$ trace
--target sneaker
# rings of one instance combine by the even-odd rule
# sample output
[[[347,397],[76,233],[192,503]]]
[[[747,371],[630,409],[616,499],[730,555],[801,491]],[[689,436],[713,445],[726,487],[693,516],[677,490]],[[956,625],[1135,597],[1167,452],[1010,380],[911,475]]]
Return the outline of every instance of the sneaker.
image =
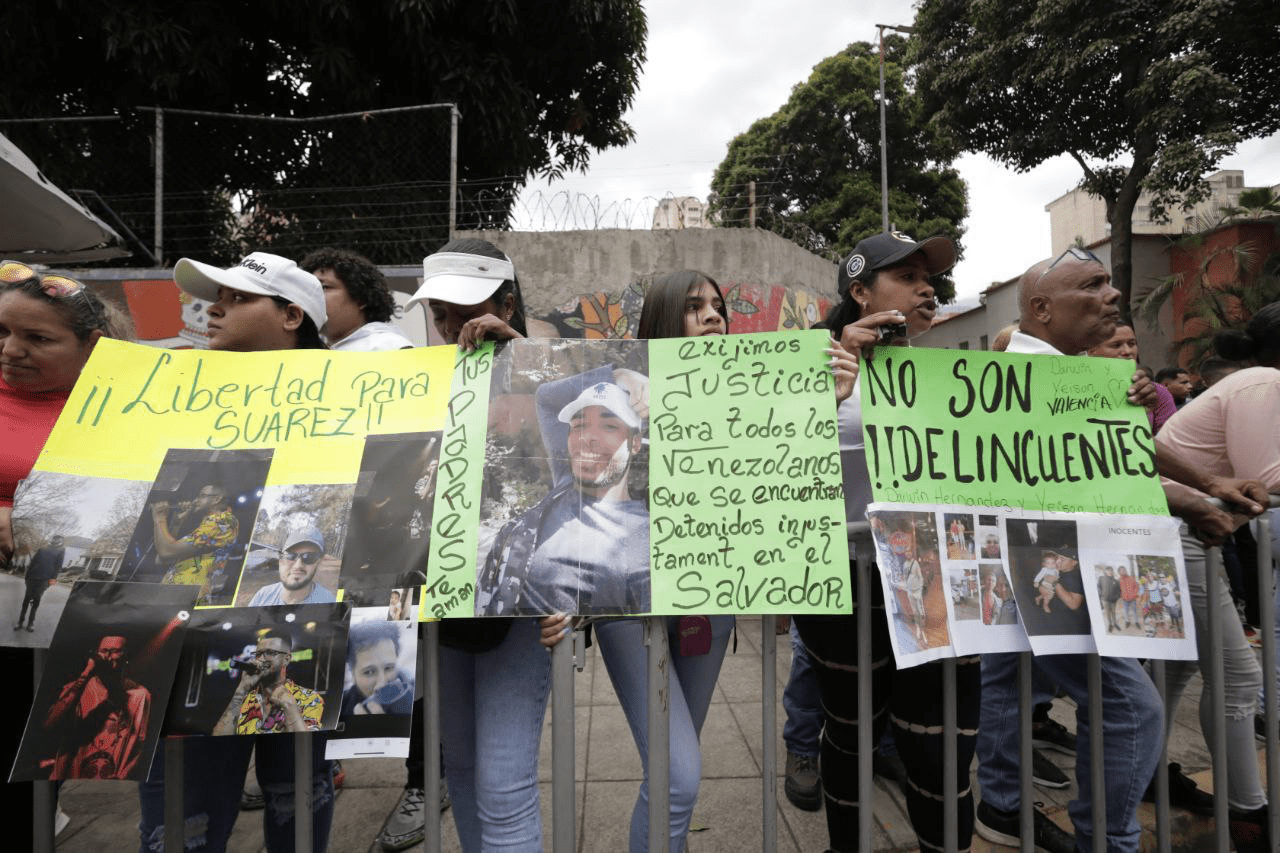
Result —
[[[345,782],[346,773],[340,760],[335,760],[332,762],[331,777],[333,786],[336,791],[342,788]]]
[[[786,760],[784,790],[786,797],[796,808],[807,811],[818,811],[822,804],[822,791],[817,758],[813,756],[802,756],[788,751]]]
[[[1237,853],[1271,853],[1267,805],[1248,812],[1241,812],[1233,809],[1229,811],[1229,833]]]
[[[246,778],[242,792],[240,804],[241,810],[247,811],[260,810],[265,807],[265,798],[262,790],[253,773]]]
[[[1043,720],[1032,724],[1032,738],[1033,746],[1042,749],[1055,751],[1066,755],[1075,756],[1076,752],[1076,736],[1069,731],[1066,727],[1052,719]]]
[[[1015,847],[1020,846],[1020,819],[1018,810],[1001,811],[980,800],[975,813],[975,828],[979,836],[992,843]],[[1033,829],[1035,850],[1044,853],[1075,853],[1075,840],[1073,835],[1062,829],[1038,808],[1042,804],[1036,803],[1037,808],[1033,809]]]
[[[1250,645],[1255,648],[1260,648],[1262,643],[1261,636],[1257,628],[1246,624],[1243,627],[1244,636]]]
[[[1040,750],[1032,748],[1033,766],[1033,782],[1040,787],[1055,789],[1060,789],[1068,787],[1070,783],[1069,777],[1046,757]]]
[[[1267,729],[1266,720],[1263,714],[1259,713],[1255,716],[1255,734],[1258,739],[1265,741],[1268,733]]]
[[[383,851],[397,851],[406,849],[422,842],[425,837],[424,789],[420,787],[408,787],[403,790],[395,807],[382,826],[376,838]]]
[[[56,808],[54,826],[54,831],[55,837],[61,833],[70,822],[69,816],[64,812],[59,804]]]
[[[1179,763],[1170,762],[1168,766],[1170,805],[1198,815],[1212,817],[1214,813],[1213,796],[1197,787],[1196,783],[1183,773]],[[1144,802],[1155,802],[1156,796],[1155,780],[1153,779],[1142,797]]]

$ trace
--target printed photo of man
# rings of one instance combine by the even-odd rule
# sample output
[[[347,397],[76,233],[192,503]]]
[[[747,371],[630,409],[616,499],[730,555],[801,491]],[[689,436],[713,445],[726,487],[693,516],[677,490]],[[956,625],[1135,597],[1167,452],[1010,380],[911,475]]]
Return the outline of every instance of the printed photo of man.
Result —
[[[290,533],[279,555],[279,581],[259,589],[249,601],[249,606],[290,605],[297,604],[330,603],[336,600],[334,593],[316,582],[316,575],[325,556],[325,538],[315,527]]]
[[[300,685],[288,678],[287,667],[292,660],[293,640],[287,632],[277,629],[266,629],[259,634],[252,660],[239,662],[240,677],[233,695],[211,732],[215,735],[238,735],[312,731],[320,730],[324,713],[324,699],[320,693]]]
[[[44,729],[58,744],[49,779],[126,779],[136,766],[148,731],[152,699],[148,689],[126,677],[127,645],[124,636],[103,636],[89,656],[82,673],[63,686],[43,722]]]

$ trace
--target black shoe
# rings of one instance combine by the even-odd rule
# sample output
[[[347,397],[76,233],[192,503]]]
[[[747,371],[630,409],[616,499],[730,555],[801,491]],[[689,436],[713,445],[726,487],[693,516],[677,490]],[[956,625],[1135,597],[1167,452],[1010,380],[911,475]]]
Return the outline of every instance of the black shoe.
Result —
[[[1067,730],[1065,726],[1052,719],[1032,723],[1032,738],[1033,746],[1041,749],[1052,750],[1066,755],[1075,756],[1076,752],[1076,736]]]
[[[1213,795],[1199,789],[1193,780],[1182,773],[1180,764],[1172,762],[1168,765],[1170,805],[1198,815],[1210,817],[1214,815]],[[1156,802],[1156,788],[1154,777],[1143,796],[1144,802]]]
[[[875,776],[896,783],[901,790],[905,793],[907,782],[907,772],[904,764],[898,754],[884,755],[876,749],[873,753],[873,772]]]
[[[1018,810],[1004,811],[996,809],[981,800],[976,809],[975,828],[979,836],[992,843],[1016,847],[1020,845],[1020,818]],[[1075,853],[1075,840],[1073,835],[1062,829],[1038,808],[1033,810],[1033,828],[1035,849],[1044,853]]]
[[[1069,777],[1046,757],[1040,750],[1032,748],[1033,764],[1033,782],[1040,787],[1055,789],[1060,789],[1068,787],[1070,783]]]
[[[803,756],[788,752],[786,760],[784,790],[786,797],[796,808],[807,811],[818,811],[822,804],[822,792],[817,757]]]
[[[1265,716],[1260,713],[1255,716],[1255,734],[1258,739],[1265,741],[1267,737],[1267,728]]]
[[[1271,849],[1267,806],[1247,812],[1241,812],[1233,809],[1229,811],[1229,833],[1237,853],[1270,853]]]

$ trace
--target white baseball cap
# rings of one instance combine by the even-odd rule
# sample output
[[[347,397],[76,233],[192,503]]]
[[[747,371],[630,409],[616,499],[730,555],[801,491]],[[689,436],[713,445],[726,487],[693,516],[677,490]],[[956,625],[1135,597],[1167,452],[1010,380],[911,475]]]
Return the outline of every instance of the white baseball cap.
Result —
[[[640,425],[640,419],[630,405],[628,392],[614,383],[601,382],[590,386],[583,390],[576,399],[562,408],[558,415],[558,420],[563,423],[570,423],[572,417],[587,407],[601,406],[609,410],[632,429],[637,429]]]
[[[174,270],[174,279],[180,288],[195,297],[210,302],[217,302],[217,291],[220,286],[253,294],[279,297],[298,305],[315,324],[318,331],[325,325],[327,318],[323,289],[318,279],[311,273],[301,270],[294,261],[270,253],[256,252],[245,257],[238,265],[224,269],[186,258],[179,259]]]
[[[515,271],[512,261],[463,252],[438,252],[423,259],[423,283],[406,304],[406,311],[422,301],[431,300],[460,305],[475,305],[485,301],[506,281],[514,279]]]

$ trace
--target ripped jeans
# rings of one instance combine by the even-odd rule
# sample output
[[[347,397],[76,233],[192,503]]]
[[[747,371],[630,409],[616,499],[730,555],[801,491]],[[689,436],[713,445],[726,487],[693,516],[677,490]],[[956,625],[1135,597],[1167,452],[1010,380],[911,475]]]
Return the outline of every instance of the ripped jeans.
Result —
[[[287,734],[248,736],[184,737],[185,850],[203,853],[224,853],[240,810],[240,800],[250,756],[257,746],[256,774],[265,798],[263,825],[265,848],[272,853],[293,853],[295,836],[294,807],[294,744],[298,736]],[[141,810],[139,853],[161,853],[164,848],[164,740],[160,742],[147,780],[138,784]],[[324,759],[326,737],[313,734],[313,850],[326,850],[334,809],[334,791],[332,783],[332,763]]]
[[[1248,811],[1266,804],[1258,770],[1254,734],[1254,717],[1263,677],[1256,656],[1244,636],[1225,575],[1221,571],[1211,581],[1218,585],[1219,617],[1222,627],[1223,686],[1227,751],[1227,756],[1214,756],[1215,760],[1226,760],[1228,769],[1228,802],[1232,809]],[[1208,635],[1207,562],[1204,547],[1183,524],[1181,534],[1199,656],[1199,661],[1166,661],[1166,731],[1171,723],[1182,695],[1193,672],[1199,667],[1203,673],[1208,671],[1210,647]],[[1202,691],[1199,711],[1201,724],[1206,743],[1212,749],[1212,733],[1215,722],[1212,718],[1210,689]]]

